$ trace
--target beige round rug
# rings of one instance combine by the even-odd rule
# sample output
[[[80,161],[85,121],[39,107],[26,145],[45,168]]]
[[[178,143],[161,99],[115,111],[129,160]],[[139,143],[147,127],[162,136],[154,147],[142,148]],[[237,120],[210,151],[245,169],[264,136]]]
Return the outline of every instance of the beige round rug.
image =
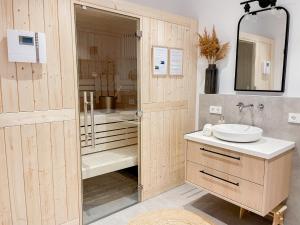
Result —
[[[131,221],[128,225],[213,225],[213,224],[203,219],[199,216],[195,214],[185,210],[181,209],[169,209],[167,210],[163,210],[146,213],[138,216]]]

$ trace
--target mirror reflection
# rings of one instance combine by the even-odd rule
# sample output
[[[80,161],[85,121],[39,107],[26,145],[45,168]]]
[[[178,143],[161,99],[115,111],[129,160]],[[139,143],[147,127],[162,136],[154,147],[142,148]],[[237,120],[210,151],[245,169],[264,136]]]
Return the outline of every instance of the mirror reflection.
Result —
[[[238,37],[237,60],[236,67],[235,90],[240,91],[265,91],[284,92],[284,86],[286,58],[288,27],[289,18],[288,17],[288,13],[284,8],[278,7],[277,8],[258,11],[246,15],[240,20],[239,27]]]

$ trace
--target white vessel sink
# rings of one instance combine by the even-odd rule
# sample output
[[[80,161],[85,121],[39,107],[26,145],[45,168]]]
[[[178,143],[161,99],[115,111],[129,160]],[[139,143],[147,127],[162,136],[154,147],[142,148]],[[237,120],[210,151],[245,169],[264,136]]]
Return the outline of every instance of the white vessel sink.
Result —
[[[247,125],[235,124],[223,124],[219,125],[215,125],[213,128],[213,135],[217,138],[221,139],[222,140],[233,142],[245,143],[258,141],[262,137],[263,131],[261,128],[256,127]]]

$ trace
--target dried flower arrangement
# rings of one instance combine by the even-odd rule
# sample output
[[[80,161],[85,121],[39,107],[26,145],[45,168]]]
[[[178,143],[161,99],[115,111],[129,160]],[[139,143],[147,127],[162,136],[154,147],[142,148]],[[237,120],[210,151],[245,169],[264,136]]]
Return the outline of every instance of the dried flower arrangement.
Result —
[[[224,59],[228,53],[230,47],[229,42],[228,42],[224,44],[220,44],[220,43],[215,30],[214,26],[213,29],[212,34],[209,34],[205,28],[203,35],[199,34],[199,42],[200,52],[201,56],[206,58],[209,64],[214,64],[218,61]]]

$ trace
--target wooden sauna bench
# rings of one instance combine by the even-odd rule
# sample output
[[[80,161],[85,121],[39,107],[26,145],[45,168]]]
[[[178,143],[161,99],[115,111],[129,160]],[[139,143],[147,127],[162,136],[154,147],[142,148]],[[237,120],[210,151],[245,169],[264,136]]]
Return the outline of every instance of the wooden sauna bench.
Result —
[[[85,179],[97,176],[135,166],[138,164],[138,122],[136,118],[136,111],[115,111],[111,113],[107,113],[102,110],[95,110],[94,115],[95,147],[92,146],[91,133],[91,125],[90,114],[88,114],[87,119],[88,128],[87,130],[89,135],[86,142],[84,115],[84,113],[80,113],[81,144],[82,158],[82,178]]]

